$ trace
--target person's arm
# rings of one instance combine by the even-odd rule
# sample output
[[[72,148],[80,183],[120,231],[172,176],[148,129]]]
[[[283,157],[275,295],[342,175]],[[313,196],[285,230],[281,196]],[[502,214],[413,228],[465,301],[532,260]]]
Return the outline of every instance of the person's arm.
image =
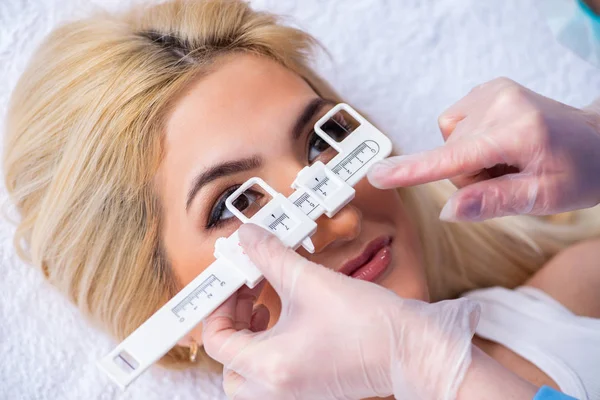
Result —
[[[600,135],[600,97],[599,97],[591,103],[582,109],[585,111],[590,113],[590,118],[592,119],[592,123],[596,126],[596,130]]]

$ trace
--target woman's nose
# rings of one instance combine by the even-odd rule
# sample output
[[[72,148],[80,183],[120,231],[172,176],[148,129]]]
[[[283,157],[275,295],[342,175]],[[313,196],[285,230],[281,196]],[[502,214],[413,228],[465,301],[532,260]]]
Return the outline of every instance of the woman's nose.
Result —
[[[317,219],[317,231],[311,238],[315,248],[315,253],[319,253],[330,247],[334,247],[355,239],[360,234],[361,226],[361,220],[362,214],[358,208],[349,203],[331,218],[323,215]],[[271,177],[272,186],[286,196],[289,196],[293,191],[290,186],[291,182],[295,179],[296,175],[299,170],[298,166],[291,163],[281,167],[276,176]]]
[[[315,253],[319,253],[328,248],[337,246],[353,240],[360,234],[361,228],[361,211],[357,208],[349,203],[331,218],[324,215],[317,219],[317,231],[311,238],[315,248]]]

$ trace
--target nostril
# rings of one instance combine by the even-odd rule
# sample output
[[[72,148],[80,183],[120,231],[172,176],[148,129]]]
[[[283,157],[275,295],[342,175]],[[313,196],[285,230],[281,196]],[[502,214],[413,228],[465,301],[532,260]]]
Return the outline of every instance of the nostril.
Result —
[[[340,244],[356,239],[359,235],[361,231],[361,226],[362,214],[358,208],[349,204],[337,213],[333,218],[329,218],[324,215],[317,220],[317,230],[312,238],[315,248],[315,253],[321,252],[330,246],[334,246]]]
[[[331,219],[332,227],[334,231],[340,239],[352,240],[357,237],[361,230],[361,226],[362,214],[358,208],[351,205],[347,205]]]

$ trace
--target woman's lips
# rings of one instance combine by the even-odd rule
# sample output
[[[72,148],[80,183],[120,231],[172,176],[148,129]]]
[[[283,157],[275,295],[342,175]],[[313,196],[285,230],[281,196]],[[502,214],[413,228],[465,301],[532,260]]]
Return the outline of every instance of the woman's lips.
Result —
[[[349,261],[342,266],[338,271],[353,278],[374,282],[387,268],[390,264],[392,255],[390,246],[392,238],[388,236],[384,236],[371,241],[360,255],[354,259]]]

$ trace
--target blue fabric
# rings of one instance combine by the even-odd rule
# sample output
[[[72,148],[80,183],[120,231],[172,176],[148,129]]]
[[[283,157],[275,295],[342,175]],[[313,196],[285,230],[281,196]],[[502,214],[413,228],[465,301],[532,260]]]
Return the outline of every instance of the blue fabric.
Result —
[[[600,22],[600,16],[596,15],[588,5],[582,0],[577,0],[578,3],[581,8],[586,15],[593,20],[597,21],[595,22]]]
[[[594,11],[582,0],[577,0],[579,6],[583,13],[588,19],[590,28],[593,34],[593,37],[600,43],[600,16],[594,13]]]
[[[596,66],[600,66],[600,17],[593,12],[589,6],[585,4],[583,0],[545,0],[539,5],[553,33],[559,42],[583,59]]]
[[[534,400],[578,400],[573,397],[567,395],[552,388],[548,386],[542,386],[533,399]]]

